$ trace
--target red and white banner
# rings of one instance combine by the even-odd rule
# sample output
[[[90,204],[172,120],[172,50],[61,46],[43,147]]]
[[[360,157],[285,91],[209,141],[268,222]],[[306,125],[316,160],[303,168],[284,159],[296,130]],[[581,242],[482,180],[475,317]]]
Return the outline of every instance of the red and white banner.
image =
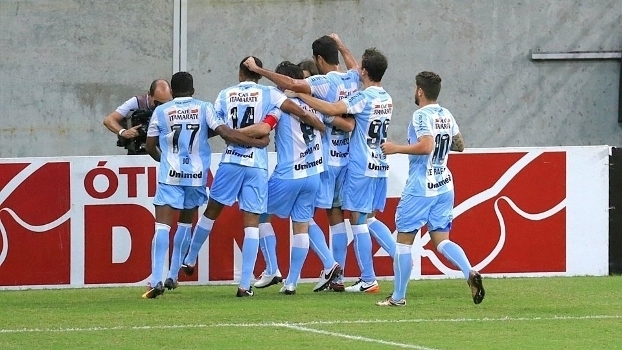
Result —
[[[157,164],[147,156],[109,156],[105,157],[79,157],[0,159],[0,289],[16,288],[115,285],[144,285],[150,274],[150,250],[154,229],[152,201],[157,183]],[[604,146],[582,147],[477,149],[450,156],[449,165],[455,180],[456,204],[451,238],[463,247],[473,266],[489,276],[607,275],[608,271],[608,235],[609,147]],[[202,284],[232,282],[239,277],[243,236],[241,215],[236,206],[224,210],[200,254],[196,274],[190,279],[181,274],[180,280]],[[435,252],[425,231],[417,235],[413,251],[415,262],[412,278],[437,278],[462,276],[451,264]],[[395,210],[407,176],[408,161],[406,156],[389,156],[391,169],[386,211],[376,216],[393,231]],[[273,223],[276,232],[279,268],[284,274],[288,270],[290,243],[290,221],[276,219]],[[391,257],[374,242],[374,263],[377,276],[390,278],[393,274]],[[310,251],[301,278],[316,278],[323,267],[318,258]],[[348,249],[346,277],[358,277],[359,271],[351,245]],[[319,211],[315,219],[329,238],[328,225],[325,214]],[[211,172],[216,172],[221,154],[213,154]],[[255,271],[258,276],[265,266],[260,253]],[[276,157],[270,154],[272,166]]]

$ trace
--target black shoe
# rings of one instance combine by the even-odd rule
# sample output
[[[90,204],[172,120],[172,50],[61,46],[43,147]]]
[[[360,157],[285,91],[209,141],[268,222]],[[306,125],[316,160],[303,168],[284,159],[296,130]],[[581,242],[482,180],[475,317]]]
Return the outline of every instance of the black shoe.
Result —
[[[169,290],[172,290],[177,288],[178,286],[178,282],[173,280],[174,279],[168,278],[167,278],[164,283],[164,287]]]
[[[476,305],[482,302],[485,296],[485,291],[483,287],[482,280],[480,273],[476,271],[471,271],[468,278],[467,282],[471,290],[473,301]]]
[[[182,263],[181,268],[186,276],[192,276],[194,273],[195,267],[190,265],[184,264],[183,265]]]
[[[165,289],[162,283],[163,282],[158,282],[158,284],[154,287],[149,286],[147,291],[142,295],[142,298],[151,299],[151,298],[155,298],[160,295],[164,294]]]
[[[255,294],[254,293],[251,286],[248,290],[242,288],[238,288],[236,296],[239,297],[251,297]]]

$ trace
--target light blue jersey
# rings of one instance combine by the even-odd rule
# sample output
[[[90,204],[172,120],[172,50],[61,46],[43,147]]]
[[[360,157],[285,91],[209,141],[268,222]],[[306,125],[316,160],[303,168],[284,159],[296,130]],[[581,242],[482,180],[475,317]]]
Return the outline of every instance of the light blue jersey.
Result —
[[[275,141],[277,157],[277,164],[272,176],[281,179],[297,179],[304,178],[321,173],[324,169],[323,146],[321,140],[321,133],[289,114],[277,109],[269,113],[279,119],[275,129]],[[307,105],[299,99],[291,99],[296,103],[304,110],[312,112],[318,119],[323,120],[323,115]]]
[[[408,127],[408,143],[413,144],[417,142],[419,137],[428,135],[434,138],[435,147],[431,154],[425,155],[409,155],[409,176],[404,190],[404,194],[429,197],[439,195],[454,189],[452,175],[447,166],[447,158],[452,142],[452,138],[459,133],[458,125],[450,112],[437,104],[429,104],[414,112],[411,122]]]
[[[372,86],[356,93],[345,100],[348,114],[354,114],[356,123],[350,139],[350,151],[348,167],[348,172],[355,175],[363,175],[369,177],[388,177],[389,165],[386,158],[380,147],[386,140],[393,109],[391,96],[381,87]]]
[[[358,91],[359,81],[359,73],[355,70],[350,70],[344,73],[334,71],[330,72],[325,75],[318,75],[312,76],[306,79],[310,86],[312,95],[316,97],[331,103],[341,100],[348,97]],[[328,123],[323,139],[327,160],[327,164],[331,166],[344,166],[348,164],[349,133],[333,127]]]
[[[207,172],[210,166],[211,150],[208,141],[208,128],[215,129],[219,126],[225,124],[224,120],[218,118],[211,103],[195,99],[191,97],[180,97],[157,107],[153,113],[148,129],[147,137],[159,137],[159,145],[161,152],[158,181],[169,185],[190,186],[205,186],[207,181]]]
[[[279,107],[287,98],[282,92],[275,88],[262,85],[251,82],[242,82],[236,85],[221,91],[214,106],[219,117],[225,120],[228,125],[235,130],[261,122],[267,113],[273,109]],[[232,144],[228,144],[223,154],[221,163],[231,163],[254,168],[267,169],[268,165],[268,153],[267,148],[256,148]]]

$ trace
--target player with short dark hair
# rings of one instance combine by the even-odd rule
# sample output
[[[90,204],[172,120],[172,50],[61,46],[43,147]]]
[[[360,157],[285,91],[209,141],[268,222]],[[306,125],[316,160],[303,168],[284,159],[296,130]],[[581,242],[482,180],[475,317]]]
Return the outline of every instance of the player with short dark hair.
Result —
[[[354,236],[354,247],[362,277],[352,286],[345,288],[345,292],[377,292],[379,288],[373,267],[372,246],[368,218],[377,210],[384,210],[387,188],[387,180],[389,165],[380,147],[386,140],[393,109],[391,96],[382,87],[381,80],[388,66],[386,57],[374,48],[364,51],[358,74],[365,90],[359,91],[345,99],[332,103],[324,101],[307,94],[296,94],[308,105],[325,114],[335,116],[334,120],[344,120],[340,115],[347,114],[354,114],[355,125],[350,138],[349,160],[342,190],[343,198],[342,209],[350,211],[350,219]],[[392,256],[396,245],[388,229],[382,224],[385,228],[386,241],[378,240]],[[380,222],[376,220],[374,225],[378,226]]]
[[[403,153],[409,155],[409,171],[408,178],[396,211],[396,225],[398,231],[396,253],[394,257],[394,293],[376,304],[380,306],[406,306],[405,295],[412,267],[412,246],[417,232],[422,226],[427,224],[429,235],[437,251],[461,270],[471,290],[473,302],[477,304],[481,303],[485,295],[480,273],[472,269],[469,261],[461,247],[448,238],[453,218],[454,190],[453,177],[447,165],[449,151],[464,151],[464,142],[454,117],[447,109],[440,106],[437,102],[441,87],[441,78],[436,73],[425,71],[416,75],[415,102],[420,108],[414,112],[412,119],[408,126],[408,145],[402,145],[386,142],[381,147],[385,154]]]
[[[315,199],[320,182],[320,175],[325,169],[325,155],[323,150],[320,132],[289,114],[277,110],[270,113],[278,119],[275,131],[275,143],[277,152],[277,164],[268,183],[268,198],[267,217],[262,218],[260,226],[269,225],[269,214],[291,219],[293,235],[289,273],[280,292],[286,294],[295,294],[298,281],[310,244],[309,235],[309,223],[313,217]],[[303,75],[302,68],[288,61],[283,61],[276,67],[275,72],[296,79],[301,79]],[[274,274],[277,269],[275,248],[269,253],[265,251],[267,246],[263,243],[262,250],[266,259],[266,274]],[[342,269],[333,259],[333,264],[322,283],[316,290],[323,289],[333,280],[340,276]],[[257,129],[257,136],[267,135],[271,128],[264,123],[248,127]],[[292,99],[303,108],[316,115],[318,120],[323,120],[324,116],[311,108],[298,99]],[[255,287],[266,287],[272,284],[263,285],[258,282]]]
[[[318,285],[324,285],[323,278],[331,268],[333,259],[344,268],[345,264],[348,241],[342,208],[341,190],[349,157],[349,133],[354,127],[354,123],[344,123],[343,127],[327,124],[327,131],[324,135],[323,139],[327,162],[326,171],[322,173],[322,179],[315,207],[323,209],[327,212],[332,236],[332,253],[328,250],[324,233],[314,221],[310,222],[309,234],[313,249],[321,259],[324,266]],[[312,95],[329,102],[335,102],[346,98],[358,90],[359,78],[357,61],[340,39],[338,35],[333,33],[329,36],[323,36],[312,43],[313,57],[321,74],[304,79],[295,79],[266,70],[253,64],[252,59],[246,62],[250,69],[263,75],[285,89]],[[373,233],[378,242],[391,254],[394,246],[394,241],[388,228],[379,221],[373,219]],[[277,269],[274,275],[264,273],[256,286],[264,286],[280,279],[280,273]],[[274,230],[267,224],[260,232],[260,236],[265,236],[267,242],[274,242]],[[335,291],[344,291],[343,281],[339,280],[329,285],[329,289]],[[340,73],[338,57],[340,51],[349,71]]]
[[[228,127],[223,119],[218,118],[212,104],[192,98],[194,91],[192,74],[185,72],[178,72],[171,77],[171,85],[173,100],[156,107],[149,125],[146,144],[146,149],[153,159],[159,162],[158,184],[154,200],[155,212],[155,232],[152,244],[152,269],[150,285],[142,298],[155,298],[164,293],[164,288],[172,289],[177,286],[177,275],[182,254],[186,251],[193,215],[197,208],[207,201],[206,182],[211,159],[211,150],[208,140],[208,129],[212,129],[217,134],[227,141],[258,147],[265,147],[269,141],[267,137],[260,139],[252,138]],[[181,211],[177,231],[174,238],[174,246],[171,267],[176,272],[162,283],[162,275],[169,245],[169,234],[175,211]],[[182,247],[186,241],[186,248]]]
[[[225,205],[230,206],[237,201],[242,212],[245,237],[242,249],[243,259],[242,273],[237,293],[238,297],[252,296],[253,292],[250,285],[259,245],[259,215],[267,211],[268,172],[268,151],[264,148],[248,147],[230,142],[223,153],[219,167],[214,177],[207,207],[197,223],[188,254],[184,260],[182,268],[187,275],[193,274],[198,252],[210,233],[215,220],[220,214]],[[279,89],[258,84],[258,80],[261,76],[251,71],[243,64],[249,57],[245,57],[241,62],[238,74],[239,83],[220,92],[215,103],[216,112],[232,129],[242,129],[264,121],[274,128],[278,119],[267,114],[276,108],[295,115],[303,121],[318,130],[324,131],[325,127],[312,113],[304,110],[297,104],[290,100]]]

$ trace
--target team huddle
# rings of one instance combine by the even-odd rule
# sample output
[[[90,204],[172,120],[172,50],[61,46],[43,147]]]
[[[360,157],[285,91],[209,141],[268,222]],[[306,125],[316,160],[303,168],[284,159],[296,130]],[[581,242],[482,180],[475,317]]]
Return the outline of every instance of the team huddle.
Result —
[[[244,234],[241,275],[236,296],[252,297],[257,289],[283,283],[279,293],[295,295],[301,271],[310,247],[322,261],[323,267],[314,291],[374,293],[380,291],[373,266],[372,237],[394,258],[394,293],[375,304],[382,306],[403,306],[412,267],[412,245],[416,234],[425,224],[436,250],[462,271],[471,291],[474,304],[479,304],[485,296],[481,275],[474,270],[461,247],[449,239],[454,198],[452,174],[446,166],[449,150],[463,151],[464,143],[455,120],[449,111],[435,103],[441,88],[441,78],[433,72],[421,72],[416,77],[415,101],[420,108],[415,111],[408,127],[408,145],[398,145],[387,141],[393,109],[392,97],[382,88],[382,78],[388,66],[387,58],[375,48],[365,50],[359,63],[335,33],[315,40],[312,45],[313,55],[319,74],[306,77],[302,67],[287,61],[281,62],[274,71],[266,70],[259,58],[248,56],[239,65],[239,83],[220,92],[214,104],[195,99],[192,76],[186,72],[174,73],[170,82],[173,100],[155,108],[148,128],[146,149],[155,160],[160,162],[158,186],[154,200],[156,221],[152,249],[152,276],[144,298],[154,298],[178,286],[177,277],[181,269],[187,276],[194,273],[198,254],[223,208],[238,203],[243,217]],[[396,153],[409,154],[409,176],[396,212],[397,240],[385,224],[375,218],[375,213],[385,208],[389,167],[387,156]],[[291,220],[293,235],[288,276],[283,277],[277,264],[276,251],[277,238],[270,222],[272,215]],[[349,212],[354,249],[361,276],[352,286],[344,286],[343,277],[348,241],[343,211]],[[205,187],[212,153],[207,139],[216,134],[228,143],[208,195]],[[169,243],[169,233],[176,211],[180,211],[168,277],[162,277]],[[317,210],[327,212],[331,234],[331,249],[321,229],[312,219]],[[267,144],[273,130],[278,164],[269,178]],[[266,269],[252,286],[253,273],[259,249],[266,263]],[[207,207],[192,231],[192,218],[198,207],[207,203]],[[261,77],[271,80],[276,88],[257,84]],[[348,69],[340,70],[339,53]]]

